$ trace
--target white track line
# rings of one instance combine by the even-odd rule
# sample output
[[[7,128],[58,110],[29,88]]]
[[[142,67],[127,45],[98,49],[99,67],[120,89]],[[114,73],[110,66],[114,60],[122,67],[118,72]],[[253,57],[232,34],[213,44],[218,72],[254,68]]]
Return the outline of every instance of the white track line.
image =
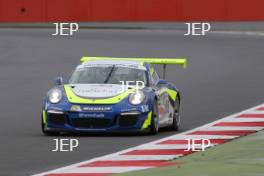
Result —
[[[151,150],[154,149],[182,149],[187,150],[188,148],[188,144],[161,144],[163,145],[158,144],[154,145],[156,144],[152,144],[150,145],[142,146],[137,149],[145,149],[143,150],[147,149],[145,150],[149,149]],[[202,149],[202,145],[200,145],[196,144],[195,147],[197,149]],[[216,144],[211,144],[210,147],[214,146]],[[192,146],[194,145],[189,145]]]
[[[230,118],[223,121],[224,122],[264,122],[264,118]]]
[[[264,114],[264,110],[252,110],[254,111],[250,111],[246,114]]]
[[[118,156],[108,157],[104,158],[104,160],[108,161],[112,160],[116,160],[118,161],[125,160],[123,161],[128,160],[165,160],[163,161],[172,160],[178,158],[183,155],[116,155]]]
[[[186,139],[184,140],[191,139],[232,139],[237,137],[237,136],[221,135],[189,135],[185,134],[187,135],[176,136],[172,136],[172,137],[167,139],[163,139],[162,141],[169,140],[177,140]],[[157,143],[159,142],[158,140]],[[204,128],[203,130],[205,130]]]
[[[258,131],[264,129],[264,127],[242,127],[238,126],[240,127],[228,126],[214,126],[204,129],[204,131],[215,131],[213,130],[218,131],[222,131],[227,130],[231,131],[240,130],[250,131],[254,130]]]
[[[188,131],[161,139],[145,144],[144,144],[131,148],[115,153],[96,158],[85,161],[64,167],[34,175],[39,176],[47,175],[51,173],[64,173],[64,171],[70,172],[75,171],[80,174],[83,170],[79,170],[78,166],[100,160],[100,161],[109,160],[131,160],[129,159],[136,160],[170,160],[178,157],[181,155],[124,155],[120,155],[131,151],[139,149],[143,146],[144,147],[147,145],[152,146],[156,144],[167,140],[176,139],[234,139],[240,136],[218,135],[186,135],[189,133],[194,132],[199,130],[204,131],[204,130],[212,128],[212,126],[220,122],[257,122],[263,122],[264,119],[258,118],[243,118],[247,120],[241,120],[242,118],[234,118],[242,114],[247,114],[256,113],[256,109],[264,106],[264,104],[262,104],[246,110],[226,117],[196,128]],[[112,170],[113,173],[131,171],[135,169],[143,169],[143,167],[122,167],[125,170],[116,170]],[[97,173],[109,173],[113,167],[104,167],[103,170],[101,166]],[[85,173],[90,173],[97,170],[90,170],[91,167],[85,168]],[[255,128],[259,130],[261,128]],[[263,114],[258,112],[257,112],[259,114]],[[93,167],[94,169],[98,167]],[[239,119],[238,121],[235,119]]]

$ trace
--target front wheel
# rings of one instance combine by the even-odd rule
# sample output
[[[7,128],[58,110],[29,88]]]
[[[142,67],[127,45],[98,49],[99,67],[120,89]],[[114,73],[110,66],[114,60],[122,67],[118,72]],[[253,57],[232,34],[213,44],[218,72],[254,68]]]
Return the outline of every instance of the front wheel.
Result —
[[[156,100],[153,104],[154,104],[153,107],[151,121],[151,129],[150,127],[151,134],[155,135],[156,134],[158,133],[159,129],[159,122],[158,109],[158,105]]]

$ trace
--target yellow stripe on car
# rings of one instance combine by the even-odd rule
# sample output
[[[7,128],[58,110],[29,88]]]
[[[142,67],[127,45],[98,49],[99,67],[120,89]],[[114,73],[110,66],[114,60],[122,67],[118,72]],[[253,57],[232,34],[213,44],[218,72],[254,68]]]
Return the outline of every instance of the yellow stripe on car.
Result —
[[[164,93],[164,92],[168,93],[168,94],[173,101],[175,101],[177,96],[177,92],[174,90],[166,88],[165,88],[159,91],[159,93],[160,95]]]
[[[151,125],[152,112],[151,110],[148,114],[146,119],[143,124],[141,129],[145,129],[149,127],[149,125]]]
[[[176,91],[171,89],[167,89],[167,92],[172,99],[174,101],[175,101],[177,96],[177,92]]]
[[[42,119],[44,124],[47,124],[46,115],[46,113],[43,109],[42,115]]]

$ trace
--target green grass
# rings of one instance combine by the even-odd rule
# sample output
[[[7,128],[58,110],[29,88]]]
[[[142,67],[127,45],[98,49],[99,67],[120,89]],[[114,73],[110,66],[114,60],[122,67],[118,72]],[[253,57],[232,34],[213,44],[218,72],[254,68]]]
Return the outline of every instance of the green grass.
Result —
[[[118,176],[264,176],[264,131],[252,135],[240,138],[224,144],[219,145],[215,147],[209,149],[203,152],[198,152],[182,158],[175,160],[175,162],[182,162],[182,164],[177,164],[172,166],[149,169],[141,171],[129,172],[122,174],[118,174]]]

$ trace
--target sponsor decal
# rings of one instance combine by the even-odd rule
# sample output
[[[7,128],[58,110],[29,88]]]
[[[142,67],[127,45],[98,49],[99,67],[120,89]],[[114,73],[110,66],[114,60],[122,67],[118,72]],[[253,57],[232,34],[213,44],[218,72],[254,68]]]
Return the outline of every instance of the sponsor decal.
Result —
[[[105,107],[101,106],[91,107],[87,106],[82,108],[84,109],[82,110],[87,111],[111,111],[112,109],[112,107],[111,106],[107,106]]]
[[[76,90],[76,93],[82,94],[93,93],[116,93],[117,91],[109,89],[102,89],[98,90],[98,88],[92,88],[88,89],[82,89]],[[100,86],[103,87],[107,87],[105,86]]]
[[[124,64],[120,63],[116,63],[115,66],[118,67],[132,68],[134,69],[145,70],[147,69],[143,66],[136,64],[132,64],[126,63]],[[95,64],[97,63],[88,62],[88,63],[79,67],[76,68],[81,69],[82,69],[86,67],[108,67],[114,65],[110,63],[108,64],[109,63],[103,64]]]
[[[79,118],[102,118],[106,116],[102,113],[98,114],[97,113],[89,114],[80,113],[79,116]]]

